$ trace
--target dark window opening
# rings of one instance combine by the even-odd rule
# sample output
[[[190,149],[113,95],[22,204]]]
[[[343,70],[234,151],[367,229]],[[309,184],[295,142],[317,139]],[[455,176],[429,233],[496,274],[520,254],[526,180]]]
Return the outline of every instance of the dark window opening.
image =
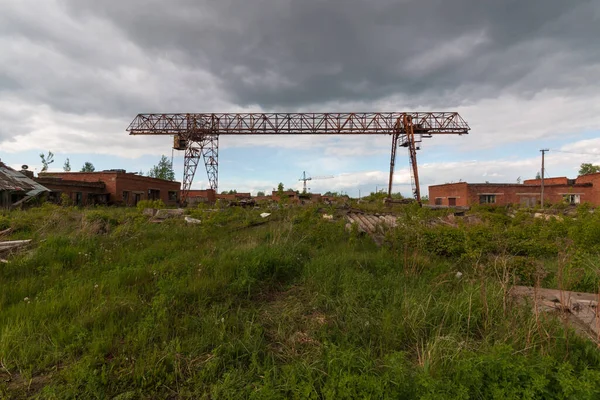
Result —
[[[450,197],[449,199],[448,197],[449,205],[450,206],[456,206],[456,198],[452,197]]]
[[[149,189],[148,192],[148,199],[151,200],[159,200],[160,198],[160,190],[154,189]]]
[[[169,191],[168,194],[168,199],[171,201],[177,201],[177,196],[178,192],[176,191]]]
[[[480,194],[479,199],[480,204],[495,204],[496,202],[496,195],[481,195]]]
[[[128,204],[129,202],[129,191],[123,191],[122,194],[122,199],[125,204]]]
[[[435,199],[435,205],[442,205],[442,203],[443,199],[440,197],[436,198]]]

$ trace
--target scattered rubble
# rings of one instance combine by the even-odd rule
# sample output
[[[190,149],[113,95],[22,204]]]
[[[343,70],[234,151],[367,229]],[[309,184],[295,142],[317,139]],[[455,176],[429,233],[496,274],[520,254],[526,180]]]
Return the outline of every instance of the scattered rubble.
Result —
[[[259,215],[263,218],[265,218],[271,215],[271,213],[262,213]]]
[[[200,224],[201,222],[202,221],[194,218],[188,217],[190,216],[185,216],[184,220],[185,220],[186,223],[193,224]]]
[[[22,249],[24,247],[29,244],[33,240],[29,239],[28,240],[0,241],[0,257],[4,257],[12,253]],[[4,258],[0,258],[0,263],[8,263],[8,261]]]
[[[554,219],[559,221],[563,221],[563,217],[559,215],[550,214],[542,213],[536,213],[538,212],[534,213],[534,218],[537,218],[544,219],[547,221]]]
[[[351,212],[346,215],[346,220],[349,222],[345,225],[347,230],[351,230],[354,224],[358,227],[359,232],[365,233],[371,236],[377,245],[381,246],[383,242],[383,237],[387,229],[397,227],[397,217],[392,215],[374,214],[365,214],[357,212]]]
[[[143,215],[152,217],[151,222],[160,223],[167,219],[172,218],[180,217],[184,215],[185,210],[180,208],[178,209],[156,209],[148,208],[143,211]]]
[[[599,295],[594,293],[587,293],[566,291],[555,289],[549,289],[520,286],[514,286],[511,291],[512,295],[521,299],[528,298],[534,300],[536,306],[539,311],[568,313],[569,320],[572,322],[577,332],[597,341],[600,339],[600,323],[598,305]]]

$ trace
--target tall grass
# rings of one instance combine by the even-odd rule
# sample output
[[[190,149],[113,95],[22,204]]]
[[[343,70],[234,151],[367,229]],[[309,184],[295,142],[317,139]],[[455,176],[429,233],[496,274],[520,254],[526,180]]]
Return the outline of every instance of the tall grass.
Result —
[[[599,398],[600,359],[594,345],[569,333],[560,321],[513,302],[506,289],[513,283],[541,278],[546,285],[558,284],[560,266],[561,282],[573,288],[597,290],[598,280],[594,265],[600,240],[590,230],[600,227],[595,213],[591,218],[541,222],[523,213],[509,219],[503,212],[480,210],[481,224],[447,227],[430,224],[442,214],[402,207],[400,226],[388,235],[385,245],[378,248],[370,238],[345,230],[343,221],[325,222],[316,208],[287,208],[274,211],[267,221],[259,217],[260,210],[227,209],[216,212],[198,209],[192,213],[204,223],[190,226],[177,219],[153,225],[136,210],[102,208],[90,210],[47,206],[3,216],[14,229],[13,238],[33,238],[36,246],[0,267],[0,396],[52,398],[445,398]],[[561,246],[566,238],[571,242],[566,252]]]

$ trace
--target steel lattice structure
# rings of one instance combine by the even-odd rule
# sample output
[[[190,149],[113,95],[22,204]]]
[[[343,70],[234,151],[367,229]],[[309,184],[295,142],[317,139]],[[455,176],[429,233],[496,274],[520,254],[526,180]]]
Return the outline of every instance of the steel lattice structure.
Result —
[[[182,200],[186,200],[199,161],[203,158],[207,171],[210,188],[218,190],[218,137],[222,135],[299,134],[330,135],[361,134],[392,134],[392,149],[390,167],[390,178],[388,192],[391,195],[397,146],[408,147],[411,165],[411,174],[414,195],[420,202],[420,197],[416,156],[416,143],[435,134],[467,134],[470,128],[457,112],[370,112],[368,113],[194,113],[162,114],[138,114],[126,130],[132,135],[174,135],[174,149],[185,150],[184,174]]]

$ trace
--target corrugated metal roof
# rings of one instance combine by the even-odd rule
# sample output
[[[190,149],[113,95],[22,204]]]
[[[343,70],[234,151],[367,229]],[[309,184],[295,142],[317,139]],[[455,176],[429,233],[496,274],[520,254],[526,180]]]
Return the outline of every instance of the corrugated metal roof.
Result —
[[[38,183],[19,172],[14,170],[11,168],[0,162],[0,192],[5,190],[12,191],[25,192],[29,196],[34,196],[40,193],[49,191],[47,188]]]

